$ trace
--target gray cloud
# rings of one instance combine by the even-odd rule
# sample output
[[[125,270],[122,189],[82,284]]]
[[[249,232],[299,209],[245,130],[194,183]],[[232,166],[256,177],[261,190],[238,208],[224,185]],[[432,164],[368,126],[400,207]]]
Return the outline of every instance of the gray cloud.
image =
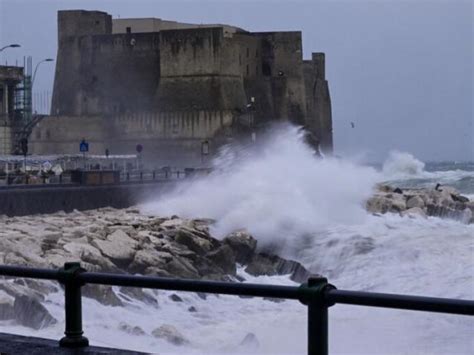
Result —
[[[389,150],[396,149],[411,152],[424,160],[474,160],[473,89],[473,5],[471,1],[339,1],[335,2],[295,1],[143,1],[31,1],[0,0],[0,44],[21,43],[23,48],[7,50],[1,53],[0,62],[23,63],[23,55],[33,55],[35,61],[56,55],[56,11],[60,9],[90,9],[107,11],[115,17],[155,17],[195,23],[229,23],[254,31],[287,30],[303,30],[305,57],[314,51],[325,51],[327,60],[327,72],[333,103],[334,130],[336,151],[341,155],[365,154],[369,160],[383,160]],[[39,70],[34,91],[51,90],[55,66],[45,62]],[[356,123],[353,129],[350,122]]]

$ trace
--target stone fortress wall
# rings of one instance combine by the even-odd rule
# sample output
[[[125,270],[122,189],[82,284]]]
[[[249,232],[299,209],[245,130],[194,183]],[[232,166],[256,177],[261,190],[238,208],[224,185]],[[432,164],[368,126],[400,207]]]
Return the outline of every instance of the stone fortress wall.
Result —
[[[331,106],[328,85],[324,75],[324,53],[313,53],[312,60],[303,60],[301,32],[271,32],[251,33],[236,27],[225,25],[193,25],[155,19],[113,19],[106,12],[73,10],[58,12],[58,49],[51,116],[38,124],[31,136],[31,146],[36,154],[77,153],[79,141],[84,138],[90,142],[91,153],[102,154],[107,147],[113,154],[131,154],[138,143],[144,145],[144,160],[173,164],[196,165],[200,162],[202,141],[209,141],[211,152],[228,139],[250,130],[254,131],[274,120],[289,120],[306,127],[325,151],[332,151]],[[243,118],[250,117],[245,128],[240,127]]]

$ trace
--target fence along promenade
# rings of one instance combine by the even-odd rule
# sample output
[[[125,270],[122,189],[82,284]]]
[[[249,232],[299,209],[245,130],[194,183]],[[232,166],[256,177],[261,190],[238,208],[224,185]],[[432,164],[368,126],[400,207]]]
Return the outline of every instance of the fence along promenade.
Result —
[[[167,278],[105,273],[88,272],[76,262],[67,262],[62,269],[56,270],[0,265],[0,276],[20,277],[58,281],[64,285],[65,291],[65,335],[59,342],[59,346],[67,348],[83,348],[89,345],[88,339],[83,335],[82,324],[82,310],[81,287],[86,284],[94,284],[193,292],[242,296],[265,297],[296,300],[307,306],[308,319],[307,324],[308,339],[307,350],[307,355],[328,355],[328,308],[336,304],[345,304],[363,306],[443,313],[470,316],[474,316],[474,300],[465,300],[367,292],[340,290],[328,283],[326,278],[319,276],[311,276],[306,283],[296,286],[287,286],[208,281]]]

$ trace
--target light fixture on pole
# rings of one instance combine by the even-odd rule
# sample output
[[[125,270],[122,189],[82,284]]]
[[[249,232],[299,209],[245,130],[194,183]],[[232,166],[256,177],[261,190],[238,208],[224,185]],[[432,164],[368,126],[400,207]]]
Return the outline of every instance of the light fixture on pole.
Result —
[[[38,68],[41,63],[46,62],[51,62],[55,60],[51,58],[47,58],[45,59],[44,59],[37,63],[37,65],[36,65],[32,79],[31,86],[33,86],[35,79]]]
[[[0,47],[0,52],[7,48],[15,48],[22,47],[18,44],[11,44],[6,46],[5,46],[1,48]]]

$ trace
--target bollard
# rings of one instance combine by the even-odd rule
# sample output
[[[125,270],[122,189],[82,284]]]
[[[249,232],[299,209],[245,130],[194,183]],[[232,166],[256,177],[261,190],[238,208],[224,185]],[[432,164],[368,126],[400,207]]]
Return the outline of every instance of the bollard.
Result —
[[[82,323],[82,310],[81,289],[82,285],[76,278],[79,273],[85,271],[78,262],[67,262],[59,272],[59,281],[64,284],[65,290],[65,336],[60,340],[59,344],[61,347],[74,348],[87,347],[89,343],[88,339],[83,336]]]
[[[308,277],[308,282],[300,287],[301,293],[300,302],[308,306],[308,355],[328,355],[328,308],[334,304],[329,304],[325,299],[325,293],[330,289],[335,289],[334,285],[328,284],[327,279],[318,275]]]

